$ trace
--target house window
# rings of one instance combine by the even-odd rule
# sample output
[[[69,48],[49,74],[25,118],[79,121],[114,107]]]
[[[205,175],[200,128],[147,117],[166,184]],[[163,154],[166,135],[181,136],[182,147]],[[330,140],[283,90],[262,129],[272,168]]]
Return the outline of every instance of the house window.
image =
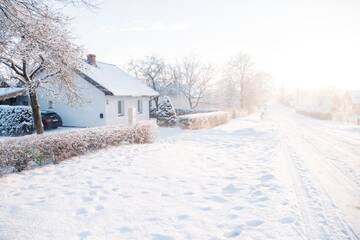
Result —
[[[108,106],[109,103],[109,99],[106,99],[106,103]]]
[[[137,102],[137,109],[138,113],[143,113],[143,103],[141,99],[140,98]]]
[[[48,101],[48,107],[49,109],[53,109],[53,101]]]
[[[118,100],[118,107],[117,105],[118,109],[118,116],[124,116],[124,101],[120,100],[119,102]]]

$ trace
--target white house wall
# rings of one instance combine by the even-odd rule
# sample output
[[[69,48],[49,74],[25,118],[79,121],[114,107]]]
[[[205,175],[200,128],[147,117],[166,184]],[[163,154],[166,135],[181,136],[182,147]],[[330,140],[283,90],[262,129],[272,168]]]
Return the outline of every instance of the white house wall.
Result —
[[[106,96],[106,111],[105,109],[106,115],[106,124],[110,125],[119,124],[127,125],[128,123],[128,117],[129,108],[135,108],[137,112],[137,102],[140,98],[141,99],[143,103],[143,109],[142,113],[137,113],[137,115],[137,120],[139,121],[144,120],[148,120],[149,118],[149,97],[126,97],[110,96]],[[118,112],[118,101],[120,100],[124,102],[124,115],[119,117]]]
[[[106,121],[105,120],[105,101],[106,99],[105,94],[91,84],[79,77],[78,76],[75,82],[79,93],[82,96],[81,101],[82,101],[81,105],[71,106],[69,105],[64,96],[56,99],[50,96],[47,96],[44,92],[40,91],[39,98],[42,111],[43,110],[49,110],[54,111],[60,115],[63,120],[63,126],[85,127],[89,127],[100,126],[105,125]],[[53,101],[53,108],[49,109],[49,101]],[[100,118],[100,114],[103,114],[103,118]]]

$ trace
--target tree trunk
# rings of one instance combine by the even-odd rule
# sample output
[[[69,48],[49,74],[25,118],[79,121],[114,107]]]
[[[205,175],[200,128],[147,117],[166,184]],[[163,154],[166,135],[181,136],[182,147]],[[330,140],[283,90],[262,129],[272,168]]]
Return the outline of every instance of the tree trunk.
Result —
[[[244,100],[245,99],[244,94],[244,84],[241,80],[240,87],[240,107],[242,111],[245,107]]]
[[[33,114],[34,123],[35,129],[37,134],[41,134],[44,133],[44,129],[43,127],[41,113],[37,95],[36,90],[32,91],[29,91],[31,106]]]
[[[156,109],[157,111],[159,108],[159,96],[156,96],[153,98],[155,103]]]

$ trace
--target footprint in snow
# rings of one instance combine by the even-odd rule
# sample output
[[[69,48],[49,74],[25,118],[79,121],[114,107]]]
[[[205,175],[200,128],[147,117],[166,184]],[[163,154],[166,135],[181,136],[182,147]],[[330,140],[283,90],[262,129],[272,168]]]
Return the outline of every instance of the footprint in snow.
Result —
[[[78,233],[78,236],[80,240],[84,240],[88,238],[91,234],[89,231],[85,231]]]
[[[283,217],[285,218],[281,218],[279,221],[280,223],[285,224],[290,224],[294,222],[296,220],[292,217]]]
[[[203,207],[201,208],[200,209],[200,210],[205,211],[209,211],[213,208],[209,207]]]
[[[233,230],[229,232],[224,235],[226,238],[233,238],[237,237],[241,234],[242,230],[241,228],[234,228]]]
[[[209,197],[205,197],[205,199],[213,201],[218,203],[222,203],[226,202],[226,198],[225,200],[223,197],[217,196],[211,196]]]
[[[230,214],[229,213],[228,218],[233,220],[235,219],[238,219],[240,217],[238,215],[234,214]]]
[[[84,208],[79,208],[76,212],[77,215],[83,215],[87,214],[87,210]]]
[[[231,209],[233,209],[239,211],[245,209],[244,207],[240,206],[236,206]]]
[[[151,218],[144,219],[147,221],[153,222],[160,221],[160,218],[155,217],[151,217]]]
[[[83,197],[82,199],[84,202],[88,202],[93,201],[93,198],[89,197]]]
[[[89,195],[97,195],[97,191],[89,191]]]
[[[178,220],[186,220],[190,219],[190,216],[186,214],[182,215],[177,216]]]
[[[224,177],[224,179],[229,180],[234,180],[238,178],[234,176],[227,176],[229,177]]]
[[[191,192],[185,192],[182,194],[187,195],[193,195],[195,193]]]
[[[250,227],[255,227],[259,226],[264,223],[264,221],[256,219],[254,220],[252,220],[246,221],[246,225]]]
[[[267,201],[269,199],[265,196],[261,197],[250,200],[251,203],[255,203]]]
[[[101,211],[105,209],[103,205],[100,204],[95,207],[95,208],[97,211]]]
[[[264,195],[262,191],[258,190],[252,193],[253,198],[254,197],[263,196]]]
[[[152,240],[173,240],[174,238],[170,236],[161,234],[152,234],[151,237],[152,235]]]
[[[275,178],[274,177],[272,174],[266,174],[261,177],[260,178],[261,182],[266,182],[271,180]]]
[[[128,233],[132,232],[132,229],[131,229],[127,227],[123,227],[116,229],[121,233]]]
[[[223,188],[223,193],[226,194],[230,194],[238,192],[240,189],[235,187],[235,186],[234,184],[231,184],[227,185],[227,186]]]

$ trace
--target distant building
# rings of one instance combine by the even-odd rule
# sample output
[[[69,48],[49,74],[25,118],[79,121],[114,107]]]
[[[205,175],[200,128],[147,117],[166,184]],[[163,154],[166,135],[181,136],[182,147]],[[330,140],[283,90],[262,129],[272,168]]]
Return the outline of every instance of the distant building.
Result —
[[[341,105],[340,106],[334,114],[334,119],[339,121],[360,125],[360,91],[347,91],[344,95],[341,101]]]

